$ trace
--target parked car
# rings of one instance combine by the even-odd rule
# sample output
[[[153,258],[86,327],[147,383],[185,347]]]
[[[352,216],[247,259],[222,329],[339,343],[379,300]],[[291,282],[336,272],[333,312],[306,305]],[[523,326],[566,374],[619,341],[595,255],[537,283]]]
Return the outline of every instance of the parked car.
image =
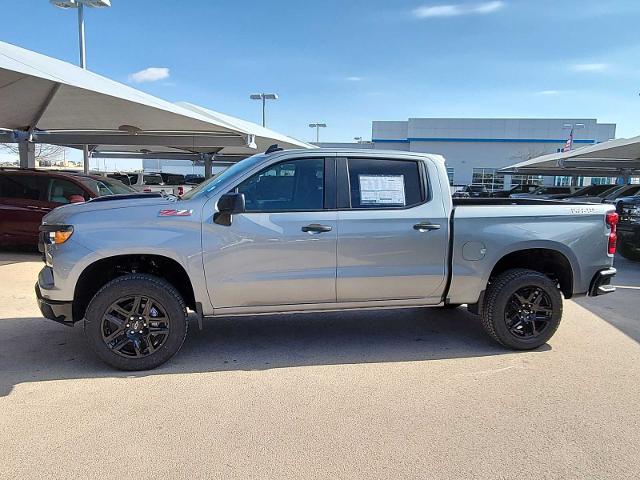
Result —
[[[455,192],[452,196],[454,198],[471,198],[490,197],[491,193],[484,185],[473,185],[468,185],[462,189]]]
[[[540,186],[536,184],[520,184],[515,186],[508,190],[503,190],[495,191],[491,193],[491,197],[498,198],[508,198],[512,195],[517,194],[530,193],[537,189]]]
[[[146,193],[155,192],[165,193],[180,196],[192,188],[192,185],[187,185],[184,174],[163,173],[134,172],[136,173],[120,173],[108,174],[109,177],[117,179],[130,186],[137,191]]]
[[[607,203],[616,204],[618,200],[628,197],[632,197],[640,194],[640,184],[630,184],[628,185],[623,185],[613,191],[606,194],[602,194],[602,203]]]
[[[561,322],[563,297],[611,293],[617,216],[612,205],[580,205],[524,199],[451,199],[444,159],[440,156],[397,151],[315,149],[282,151],[253,155],[177,199],[173,197],[100,199],[56,209],[45,217],[41,228],[45,265],[39,275],[36,293],[43,316],[70,326],[83,319],[89,345],[102,360],[119,369],[132,370],[155,368],[179,351],[187,332],[187,308],[194,311],[201,328],[204,317],[377,308],[469,305],[471,311],[480,314],[486,332],[503,346],[519,350],[534,349],[549,340]]]
[[[621,255],[628,259],[635,261],[640,261],[640,194],[635,196],[622,198],[617,202],[616,208],[620,218],[618,226],[618,247]]]
[[[621,186],[613,184],[608,184],[606,185],[592,185],[571,195],[566,196],[562,201],[573,202],[603,203],[604,198],[618,190]]]
[[[133,193],[132,189],[115,180],[103,177],[58,171],[8,169],[2,168],[0,172],[0,245],[17,245],[36,246],[38,242],[38,230],[43,216],[56,207],[70,203],[80,203],[99,196]]]
[[[185,176],[185,183],[188,185],[197,185],[201,183],[206,179],[203,175],[195,174],[188,174],[186,175]]]
[[[567,195],[573,193],[577,191],[577,187],[564,186],[540,186],[529,193],[521,193],[511,194],[509,198],[523,198],[546,199],[550,198],[555,195]]]

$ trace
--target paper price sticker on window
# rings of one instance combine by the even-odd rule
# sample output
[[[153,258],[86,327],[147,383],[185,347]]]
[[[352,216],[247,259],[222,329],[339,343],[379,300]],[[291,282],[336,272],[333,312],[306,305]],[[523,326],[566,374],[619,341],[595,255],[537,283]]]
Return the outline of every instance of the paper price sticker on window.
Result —
[[[405,192],[404,175],[359,175],[360,193],[360,201],[361,205],[377,205],[400,206],[405,206]]]

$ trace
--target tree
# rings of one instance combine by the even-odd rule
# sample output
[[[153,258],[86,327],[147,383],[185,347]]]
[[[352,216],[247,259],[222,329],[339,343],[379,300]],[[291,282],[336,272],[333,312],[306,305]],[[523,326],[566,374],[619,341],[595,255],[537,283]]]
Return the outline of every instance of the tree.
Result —
[[[37,143],[35,146],[35,160],[41,165],[49,165],[64,158],[64,154],[66,147],[54,145]],[[14,154],[18,159],[19,155],[19,149],[18,144],[11,143],[13,144],[0,144],[0,153]]]

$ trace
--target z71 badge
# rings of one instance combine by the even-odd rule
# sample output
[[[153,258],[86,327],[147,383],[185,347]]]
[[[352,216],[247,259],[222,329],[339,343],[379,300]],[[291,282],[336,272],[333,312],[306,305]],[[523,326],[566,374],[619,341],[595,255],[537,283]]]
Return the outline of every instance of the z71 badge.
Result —
[[[159,211],[159,215],[157,216],[164,217],[171,217],[180,216],[178,217],[191,216],[193,211],[194,210],[180,209],[164,209]]]

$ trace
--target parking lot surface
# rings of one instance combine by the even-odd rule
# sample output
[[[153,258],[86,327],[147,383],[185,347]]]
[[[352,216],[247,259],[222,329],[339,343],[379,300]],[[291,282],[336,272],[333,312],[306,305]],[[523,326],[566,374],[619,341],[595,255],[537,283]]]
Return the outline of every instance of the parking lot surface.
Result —
[[[85,345],[81,325],[71,329],[41,318],[35,303],[33,287],[41,262],[35,255],[0,252],[0,478],[302,478],[580,478],[639,478],[640,470],[640,265],[616,258],[618,292],[607,296],[566,302],[563,323],[548,345],[536,351],[516,353],[500,348],[485,335],[477,319],[463,310],[416,309],[393,311],[253,317],[209,320],[201,333],[193,321],[184,348],[170,362],[151,372],[125,373],[112,370],[96,360]]]

